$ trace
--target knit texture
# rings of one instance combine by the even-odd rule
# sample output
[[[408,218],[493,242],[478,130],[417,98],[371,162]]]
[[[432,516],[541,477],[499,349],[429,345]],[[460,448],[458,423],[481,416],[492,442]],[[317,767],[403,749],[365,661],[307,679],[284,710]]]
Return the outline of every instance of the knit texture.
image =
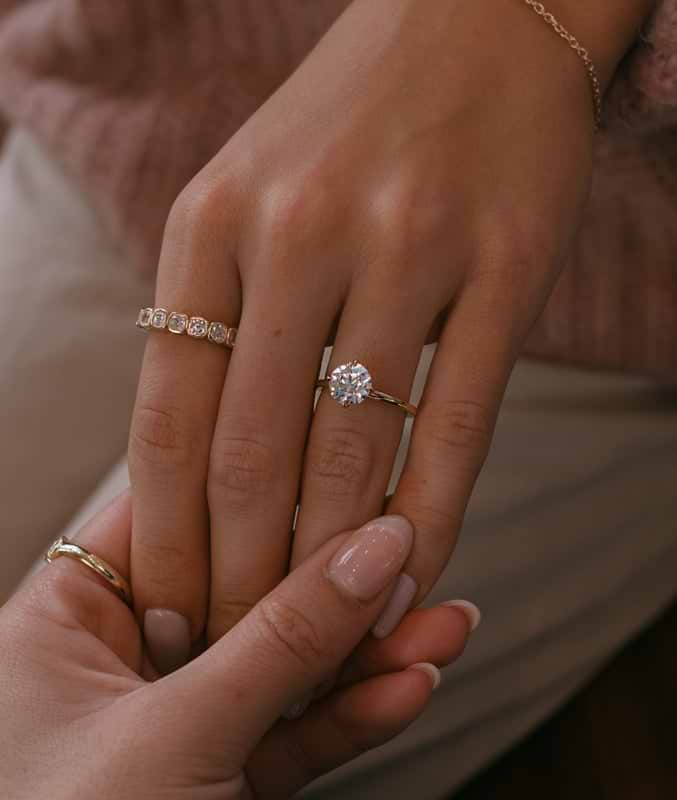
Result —
[[[25,0],[0,0],[0,111],[9,122],[29,127],[80,183],[112,235],[140,270],[155,270],[166,216],[176,195],[290,73],[346,6],[349,0]],[[527,353],[588,365],[633,370],[677,381],[677,166],[677,0],[664,0],[645,34],[622,64],[606,103],[604,132],[598,137],[593,195],[570,262],[528,343]]]

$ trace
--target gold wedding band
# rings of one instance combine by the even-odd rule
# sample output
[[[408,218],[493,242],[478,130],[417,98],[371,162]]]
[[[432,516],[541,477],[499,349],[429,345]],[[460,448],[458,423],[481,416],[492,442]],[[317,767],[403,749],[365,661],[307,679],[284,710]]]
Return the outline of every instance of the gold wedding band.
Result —
[[[187,314],[175,311],[169,311],[163,308],[148,308],[140,309],[136,323],[137,327],[147,332],[154,331],[167,331],[175,335],[187,335],[195,339],[203,339],[212,343],[232,349],[235,343],[237,329],[217,321],[211,321],[199,316],[191,316]]]
[[[105,561],[84,548],[70,541],[65,536],[61,536],[54,541],[45,554],[45,561],[50,564],[60,557],[67,557],[80,562],[104,579],[121,599],[131,608],[132,604],[131,590],[128,582],[112,567]]]
[[[328,377],[318,380],[316,388],[322,389],[327,388],[332,398],[343,407],[349,407],[361,404],[367,399],[381,401],[396,406],[412,417],[416,415],[418,409],[413,404],[395,397],[387,393],[374,389],[372,377],[367,368],[358,361],[350,361],[335,368]]]

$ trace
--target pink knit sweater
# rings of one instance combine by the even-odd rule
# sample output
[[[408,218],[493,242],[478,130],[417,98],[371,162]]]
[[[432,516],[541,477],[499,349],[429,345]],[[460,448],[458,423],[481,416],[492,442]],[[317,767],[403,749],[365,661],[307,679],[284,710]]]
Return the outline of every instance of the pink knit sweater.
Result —
[[[166,215],[178,192],[289,74],[347,4],[348,0],[45,0],[0,0],[0,112],[8,122],[29,126],[81,184],[112,233],[140,269],[154,270]],[[677,0],[662,0],[646,40],[639,41],[619,71],[606,103],[605,131],[598,137],[594,186],[587,215],[570,262],[546,310],[528,342],[528,353],[594,366],[633,370],[677,381]]]

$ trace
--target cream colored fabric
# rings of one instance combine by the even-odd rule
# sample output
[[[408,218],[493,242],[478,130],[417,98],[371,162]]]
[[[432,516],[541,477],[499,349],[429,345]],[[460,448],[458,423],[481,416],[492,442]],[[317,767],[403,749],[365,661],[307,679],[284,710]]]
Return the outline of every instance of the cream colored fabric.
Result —
[[[674,598],[677,572],[677,395],[638,380],[523,362],[516,369],[505,400],[492,451],[473,498],[459,548],[430,602],[461,597],[477,602],[485,616],[463,659],[449,671],[429,710],[405,736],[318,783],[308,794],[322,800],[380,798],[430,800],[443,797],[559,706],[623,644]],[[105,238],[82,198],[24,133],[13,139],[0,170],[0,300],[5,327],[17,329],[0,343],[0,435],[2,443],[2,578],[5,590],[80,503],[106,467],[122,456],[142,341],[133,330],[134,309],[150,295],[150,288],[137,282]],[[91,498],[70,529],[128,483],[124,460]],[[433,351],[425,353],[418,381],[419,390]],[[41,314],[47,314],[49,335],[44,339]]]
[[[0,458],[0,529],[3,547],[0,556],[0,603],[46,543],[67,521],[125,449],[128,426],[144,339],[134,330],[135,308],[152,298],[152,284],[129,269],[101,227],[82,194],[26,133],[10,134],[0,161]]]

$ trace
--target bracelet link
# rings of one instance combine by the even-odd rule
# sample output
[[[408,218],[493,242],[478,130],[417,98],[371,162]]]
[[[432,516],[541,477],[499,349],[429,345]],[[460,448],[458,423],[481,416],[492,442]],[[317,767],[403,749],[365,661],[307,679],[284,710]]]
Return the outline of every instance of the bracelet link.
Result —
[[[537,14],[573,49],[584,64],[590,82],[593,98],[595,130],[599,130],[601,126],[602,112],[602,92],[597,70],[586,48],[581,45],[577,38],[564,27],[551,12],[546,9],[543,3],[536,0],[523,0],[526,4]]]

